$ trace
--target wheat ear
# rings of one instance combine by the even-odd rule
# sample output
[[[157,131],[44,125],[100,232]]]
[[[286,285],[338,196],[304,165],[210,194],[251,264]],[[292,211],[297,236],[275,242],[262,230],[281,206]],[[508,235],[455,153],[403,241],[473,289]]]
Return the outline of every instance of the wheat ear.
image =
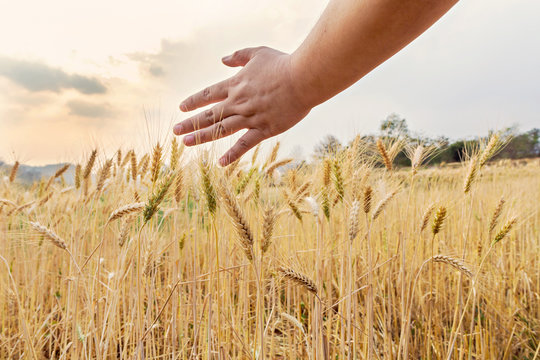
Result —
[[[9,181],[11,184],[15,180],[18,170],[20,166],[20,165],[19,161],[15,161],[15,162],[11,169],[9,177]]]
[[[473,276],[472,272],[465,264],[465,263],[460,260],[459,259],[444,255],[434,255],[430,260],[433,262],[444,263],[450,265],[470,278],[474,277]]]
[[[229,189],[224,183],[220,187],[220,191],[223,198],[226,210],[232,220],[242,247],[248,260],[253,261],[253,242],[254,244],[252,233],[243,213],[240,208],[236,199]]]
[[[371,204],[372,200],[373,190],[371,187],[372,186],[367,186],[364,191],[363,208],[364,212],[367,214],[370,212],[371,208]]]
[[[494,244],[504,239],[515,224],[517,222],[517,218],[513,217],[508,221],[506,223],[499,231],[494,238],[493,243]]]
[[[432,226],[432,233],[435,237],[440,231],[443,225],[445,219],[447,215],[447,211],[446,207],[442,206],[440,207],[439,207],[435,215]]]
[[[164,199],[171,185],[174,178],[172,175],[169,175],[164,178],[161,181],[156,187],[156,188],[145,205],[144,212],[143,211],[144,218],[144,222],[147,223],[152,217],[158,209],[160,204]]]
[[[99,177],[96,188],[96,191],[99,192],[103,189],[106,179],[109,177],[111,169],[112,164],[112,160],[110,159],[105,162],[100,172]]]
[[[141,202],[138,202],[134,203],[128,204],[118,208],[111,213],[106,223],[107,224],[111,222],[121,218],[127,215],[143,210],[146,205],[145,203]]]
[[[422,218],[419,229],[420,233],[422,233],[426,228],[428,224],[435,207],[434,206],[432,203],[426,210],[423,215]]]
[[[151,178],[152,184],[156,182],[158,178],[162,163],[162,148],[161,146],[158,142],[154,148],[152,160],[151,171]]]
[[[349,218],[349,240],[352,242],[356,237],[359,231],[359,222],[360,202],[356,200],[352,203],[351,212]]]
[[[505,203],[505,199],[501,198],[498,203],[497,207],[496,207],[491,219],[489,226],[489,234],[491,234],[495,228],[498,222],[498,220],[500,216]]]
[[[392,162],[389,154],[382,140],[382,139],[379,138],[376,143],[379,153],[387,170],[391,171],[392,169]]]
[[[267,170],[266,171],[266,175],[268,176],[272,176],[274,171],[278,168],[287,164],[293,161],[292,157],[287,159],[283,159],[283,160],[276,161],[269,165]]]
[[[310,292],[314,294],[318,294],[318,289],[314,281],[307,276],[293,269],[284,267],[279,267],[278,271],[284,278],[294,283],[303,287]]]
[[[263,224],[262,239],[260,245],[262,253],[266,253],[269,248],[271,244],[272,236],[276,219],[276,214],[273,207],[267,207],[264,212],[263,220]]]
[[[83,179],[86,180],[88,179],[94,166],[96,160],[97,154],[97,149],[96,149],[92,151],[90,156],[84,169],[83,174]]]
[[[67,249],[67,246],[64,240],[62,239],[55,233],[53,231],[42,225],[38,222],[30,222],[30,224],[34,229],[34,230],[42,235],[49,240],[56,246],[62,249]]]
[[[375,208],[375,209],[372,215],[372,220],[374,220],[379,216],[390,201],[393,197],[397,194],[398,190],[394,190],[393,192],[389,193],[386,197],[381,200]]]
[[[474,156],[470,161],[469,167],[466,178],[465,179],[463,187],[463,190],[465,194],[469,192],[478,172],[478,157]]]

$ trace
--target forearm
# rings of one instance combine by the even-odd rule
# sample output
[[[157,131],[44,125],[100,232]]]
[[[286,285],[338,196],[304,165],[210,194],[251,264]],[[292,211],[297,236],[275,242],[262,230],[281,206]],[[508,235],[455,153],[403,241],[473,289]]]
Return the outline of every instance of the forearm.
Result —
[[[331,0],[320,19],[302,44],[291,56],[291,65],[293,81],[297,84],[297,89],[308,105],[314,106],[323,102],[350,86],[412,41],[427,29],[451,8],[458,0]]]

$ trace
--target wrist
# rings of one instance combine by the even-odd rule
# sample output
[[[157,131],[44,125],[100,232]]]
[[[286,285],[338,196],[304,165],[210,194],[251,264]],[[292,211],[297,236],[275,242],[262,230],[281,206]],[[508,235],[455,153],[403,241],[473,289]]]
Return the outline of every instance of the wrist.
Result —
[[[310,109],[326,101],[329,97],[325,96],[323,87],[317,85],[317,75],[313,72],[313,68],[309,65],[297,51],[296,51],[289,55],[289,73],[294,94],[303,106]]]

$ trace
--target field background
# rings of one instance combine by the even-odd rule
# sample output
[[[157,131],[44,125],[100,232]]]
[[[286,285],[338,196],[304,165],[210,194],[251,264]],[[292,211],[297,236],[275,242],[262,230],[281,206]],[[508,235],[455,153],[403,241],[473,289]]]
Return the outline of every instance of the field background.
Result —
[[[196,160],[188,160],[177,142],[158,145],[146,155],[120,149],[112,158],[96,150],[77,167],[61,168],[50,177],[28,185],[18,182],[16,168],[9,169],[0,184],[0,358],[108,359],[125,358],[168,359],[235,359],[258,358],[285,359],[405,358],[416,359],[537,359],[540,352],[540,164],[538,159],[517,161],[486,161],[496,151],[498,138],[470,151],[460,165],[421,168],[431,152],[427,147],[407,147],[413,167],[395,168],[392,162],[403,144],[382,139],[376,144],[364,144],[358,137],[350,146],[311,163],[296,166],[279,156],[279,142],[269,155],[256,153],[224,170],[213,165],[214,154],[200,153]],[[64,171],[75,171],[75,185],[67,184]]]

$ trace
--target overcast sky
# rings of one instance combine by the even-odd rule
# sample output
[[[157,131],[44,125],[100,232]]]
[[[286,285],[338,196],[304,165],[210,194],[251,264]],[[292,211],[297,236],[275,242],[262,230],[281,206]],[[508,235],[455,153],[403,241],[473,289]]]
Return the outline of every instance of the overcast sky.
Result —
[[[265,45],[291,52],[298,46],[315,22],[327,3],[322,0],[282,0],[116,1],[95,0],[83,2],[70,0],[34,1],[0,1],[0,159],[9,162],[17,160],[32,164],[42,164],[62,161],[77,161],[92,148],[98,146],[111,156],[117,147],[147,149],[156,141],[170,141],[172,124],[186,117],[177,110],[179,102],[191,93],[234,74],[237,69],[226,68],[220,61],[221,57],[243,47]],[[411,130],[430,136],[443,135],[456,138],[484,135],[490,130],[518,124],[523,131],[540,125],[540,2],[536,0],[475,0],[460,2],[435,25],[406,48],[349,89],[312,111],[305,120],[279,138],[283,145],[283,156],[300,145],[305,156],[312,151],[314,144],[327,134],[333,134],[346,143],[357,133],[375,133],[381,120],[393,112],[405,117]],[[220,140],[218,149],[225,149],[235,138]]]

